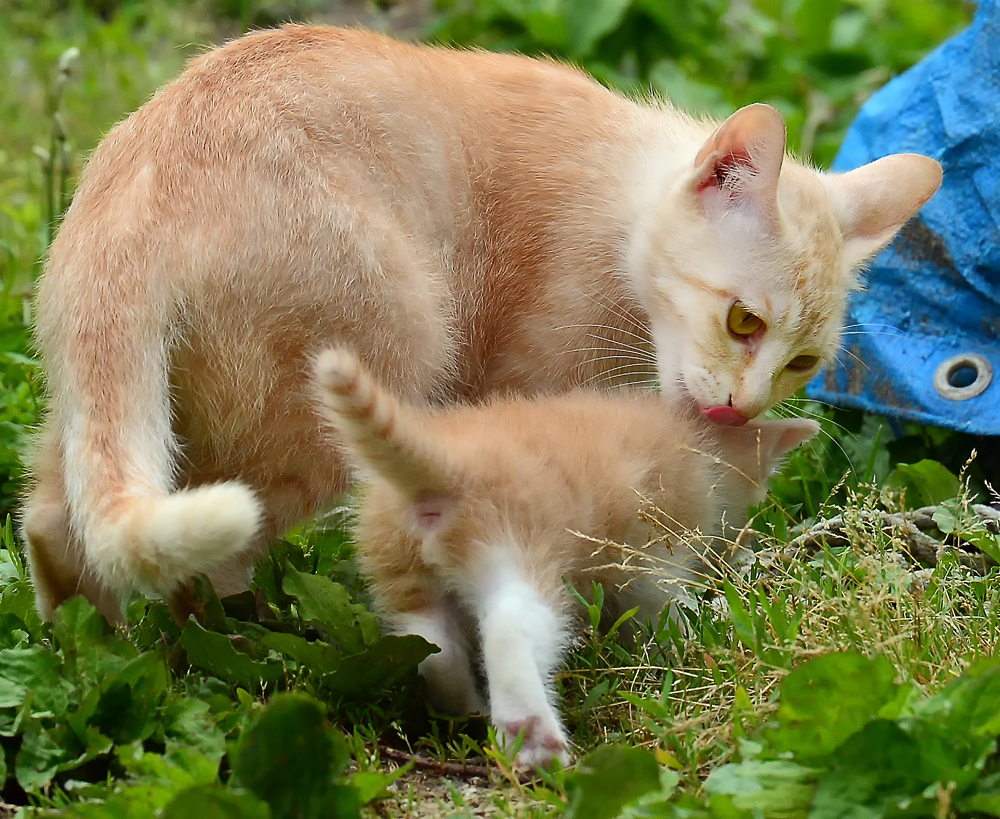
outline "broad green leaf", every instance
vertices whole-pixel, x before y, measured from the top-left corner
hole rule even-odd
[[[883,655],[870,659],[855,653],[835,653],[813,659],[796,669],[782,682],[776,724],[768,731],[768,738],[775,750],[792,752],[797,761],[808,764],[829,754],[851,735],[877,716],[882,708],[894,702],[899,694],[894,682],[895,668]]]
[[[18,617],[27,628],[31,636],[37,639],[42,633],[42,623],[35,606],[34,593],[28,580],[19,580],[4,587],[0,596],[0,613],[9,613]]]
[[[566,20],[568,45],[571,57],[582,58],[589,54],[600,39],[616,28],[622,20],[633,0],[566,0],[563,12]]]
[[[224,634],[228,633],[226,617],[224,607],[209,578],[205,574],[200,574],[191,579],[191,600],[200,612],[199,616],[203,625],[207,630]]]
[[[408,673],[414,671],[422,660],[436,651],[436,647],[417,635],[388,635],[381,638],[369,649],[359,654],[344,657],[335,671],[322,679],[323,688],[337,696],[346,697],[362,697],[383,691],[393,685]]]
[[[317,624],[324,628],[346,653],[358,653],[378,635],[374,617],[365,607],[352,603],[347,588],[327,577],[300,572],[288,566],[283,583],[284,592],[296,598],[300,614],[304,621]]]
[[[209,704],[203,700],[190,697],[182,697],[174,700],[167,708],[163,716],[165,724],[165,734],[168,751],[176,748],[185,747],[194,748],[206,758],[217,763],[221,760],[225,753],[225,736],[211,712]]]
[[[845,816],[884,816],[890,806],[920,800],[922,791],[936,779],[923,770],[922,750],[919,743],[891,720],[875,719],[848,738],[833,754],[828,763],[830,770],[820,775],[810,819],[838,819]]]
[[[261,643],[265,647],[288,656],[302,667],[318,675],[324,675],[334,672],[338,667],[342,656],[340,652],[325,643],[309,641],[296,635],[280,633],[270,633],[262,638]]]
[[[117,785],[116,792],[101,803],[75,804],[61,811],[59,815],[79,819],[148,819],[161,815],[160,811],[178,796],[192,788],[217,787],[218,766],[194,750],[185,748],[173,750],[164,755],[143,752],[140,742],[117,749],[117,757],[131,776],[126,783]],[[212,813],[194,812],[188,814],[189,819],[199,819],[203,815],[211,817]],[[257,817],[251,812],[248,816]]]
[[[991,657],[981,660],[966,670],[961,677],[952,681],[934,696],[915,705],[913,709],[914,717],[947,725],[949,730],[966,735],[1000,736],[1000,658]]]
[[[31,636],[27,625],[16,615],[8,612],[0,613],[0,649],[24,647],[30,640]]]
[[[47,713],[60,716],[66,712],[69,705],[72,686],[63,676],[61,661],[57,656],[40,646],[31,646],[26,648],[17,648],[0,650],[0,677],[18,685],[32,693],[32,712],[36,714]]]
[[[732,806],[739,810],[760,812],[764,816],[805,816],[815,789],[816,770],[783,760],[750,760],[735,764],[727,764],[712,772],[704,784],[708,796],[729,796]]]
[[[326,725],[324,707],[312,698],[299,694],[280,694],[273,698],[256,723],[242,738],[233,758],[233,773],[238,782],[270,805],[274,819],[322,819],[338,815],[335,811],[340,795],[334,781],[345,769],[349,756],[343,736]]]
[[[991,816],[1000,817],[1000,773],[994,773],[984,777],[978,781],[968,794],[958,801],[957,808],[958,812],[963,815],[979,812]]]
[[[574,771],[567,776],[568,807],[566,813],[567,819],[612,819],[620,814],[624,807],[660,787],[659,767],[653,754],[647,750],[618,745],[612,745],[599,748],[586,756],[577,763]]]
[[[15,771],[18,783],[27,793],[36,793],[47,787],[58,770],[60,765],[74,756],[66,747],[66,743],[37,726],[23,734],[22,743],[16,758]]]
[[[281,663],[256,661],[236,649],[228,636],[205,630],[193,618],[188,621],[182,633],[180,643],[187,653],[188,660],[192,665],[216,675],[232,683],[243,684],[254,689],[261,683],[272,683],[278,680],[283,674]]]
[[[63,658],[64,672],[85,687],[91,686],[109,673],[115,674],[137,655],[136,648],[126,641],[119,639],[103,617],[85,597],[77,596],[62,604],[56,612],[52,626],[54,640]]]
[[[377,771],[358,772],[351,776],[350,783],[356,791],[361,805],[365,805],[385,794],[387,787],[410,770],[410,766],[403,766],[389,773]]]
[[[27,690],[24,686],[2,677],[0,677],[0,708],[19,708],[24,702],[27,694]]]
[[[717,87],[690,77],[674,60],[660,60],[650,71],[650,82],[653,87],[678,107],[693,113],[722,117],[731,112],[731,106],[721,91]]]
[[[833,24],[841,10],[840,6],[827,0],[798,0],[794,19],[804,46],[810,51],[816,52],[827,49],[830,45]]]
[[[135,657],[116,673],[110,672],[85,695],[78,709],[66,720],[82,743],[91,731],[98,731],[118,744],[125,744],[150,737],[158,727],[157,709],[168,689],[167,671],[163,660],[158,654],[150,652]]]
[[[144,751],[142,744],[138,742],[115,750],[120,762],[130,775],[134,782],[164,786],[179,790],[195,785],[213,783],[218,779],[218,762],[208,758],[195,748],[189,747],[176,747],[163,754],[149,753]]]
[[[958,478],[938,462],[926,459],[913,464],[898,464],[885,480],[885,487],[895,490],[897,494],[904,493],[906,505],[911,508],[937,504],[956,497],[960,489]]]
[[[267,804],[248,793],[243,793],[225,789],[217,784],[194,786],[180,793],[158,814],[163,819],[271,819],[272,814]]]
[[[89,733],[83,746],[76,742],[72,732],[65,728],[59,727],[47,730],[34,723],[24,734],[15,762],[15,773],[19,784],[27,793],[37,793],[46,788],[57,773],[75,768],[86,762],[110,751],[112,747],[112,741],[95,730]]]
[[[1000,543],[996,535],[986,530],[978,517],[962,504],[958,498],[940,504],[933,514],[933,520],[941,532],[948,534],[954,533],[964,541],[977,547],[996,562],[1000,564]]]

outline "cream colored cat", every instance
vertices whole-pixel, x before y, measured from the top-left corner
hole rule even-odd
[[[570,757],[552,692],[554,675],[571,636],[571,602],[563,577],[583,589],[598,580],[607,592],[606,601],[619,612],[638,606],[640,618],[656,617],[667,604],[684,598],[687,584],[696,577],[704,551],[725,554],[724,529],[745,525],[747,506],[763,500],[768,476],[786,452],[817,433],[818,423],[801,419],[759,422],[740,427],[714,427],[650,394],[577,391],[555,397],[498,399],[481,407],[421,408],[401,404],[373,381],[352,353],[335,349],[321,356],[316,371],[329,418],[367,481],[357,523],[358,559],[371,580],[378,609],[392,632],[419,634],[442,649],[420,666],[436,706],[460,714],[480,709],[471,659],[481,652],[488,690],[490,714],[503,743],[525,732],[518,760],[527,767]],[[661,527],[639,516],[642,508],[660,510]],[[630,547],[627,551],[599,544],[608,541]]]
[[[392,389],[409,401],[447,401],[509,390],[532,393],[659,379],[667,396],[682,397],[719,423],[743,423],[801,386],[836,350],[846,294],[856,283],[855,272],[937,189],[938,163],[912,154],[892,156],[845,175],[821,174],[784,157],[784,125],[773,108],[750,105],[722,124],[692,119],[666,105],[630,102],[569,67],[522,57],[428,48],[358,31],[290,26],[247,36],[195,60],[187,71],[108,135],[89,163],[54,244],[38,290],[36,337],[48,371],[50,406],[31,467],[34,481],[22,517],[40,610],[46,617],[66,597],[82,591],[113,619],[121,596],[133,589],[174,595],[194,572],[208,571],[224,594],[246,586],[247,568],[270,538],[329,503],[346,485],[342,461],[323,437],[308,392],[310,358],[332,343],[349,343]]]

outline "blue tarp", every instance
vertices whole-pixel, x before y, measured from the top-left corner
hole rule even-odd
[[[866,290],[852,297],[841,359],[812,381],[806,390],[810,397],[897,418],[985,435],[1000,435],[1000,165],[1000,9],[996,0],[983,0],[971,26],[883,88],[867,102],[849,131],[833,168],[844,172],[891,153],[916,152],[938,159],[945,171],[941,189],[868,269]],[[935,387],[935,374],[949,358],[974,353],[993,365],[993,381],[979,395],[961,401],[942,397]],[[978,387],[987,382],[988,366],[981,360],[954,366],[950,381],[964,394],[977,391],[964,386],[980,371]]]

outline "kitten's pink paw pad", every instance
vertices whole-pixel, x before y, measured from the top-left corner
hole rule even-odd
[[[556,758],[565,767],[570,761],[567,742],[558,724],[544,717],[532,716],[523,719],[506,722],[499,725],[502,745],[512,749],[518,737],[523,731],[523,741],[515,762],[517,768],[535,768],[548,766]]]

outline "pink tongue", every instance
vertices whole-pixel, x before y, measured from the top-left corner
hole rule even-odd
[[[714,423],[721,426],[744,426],[750,419],[731,406],[716,406],[701,409],[702,414]]]

